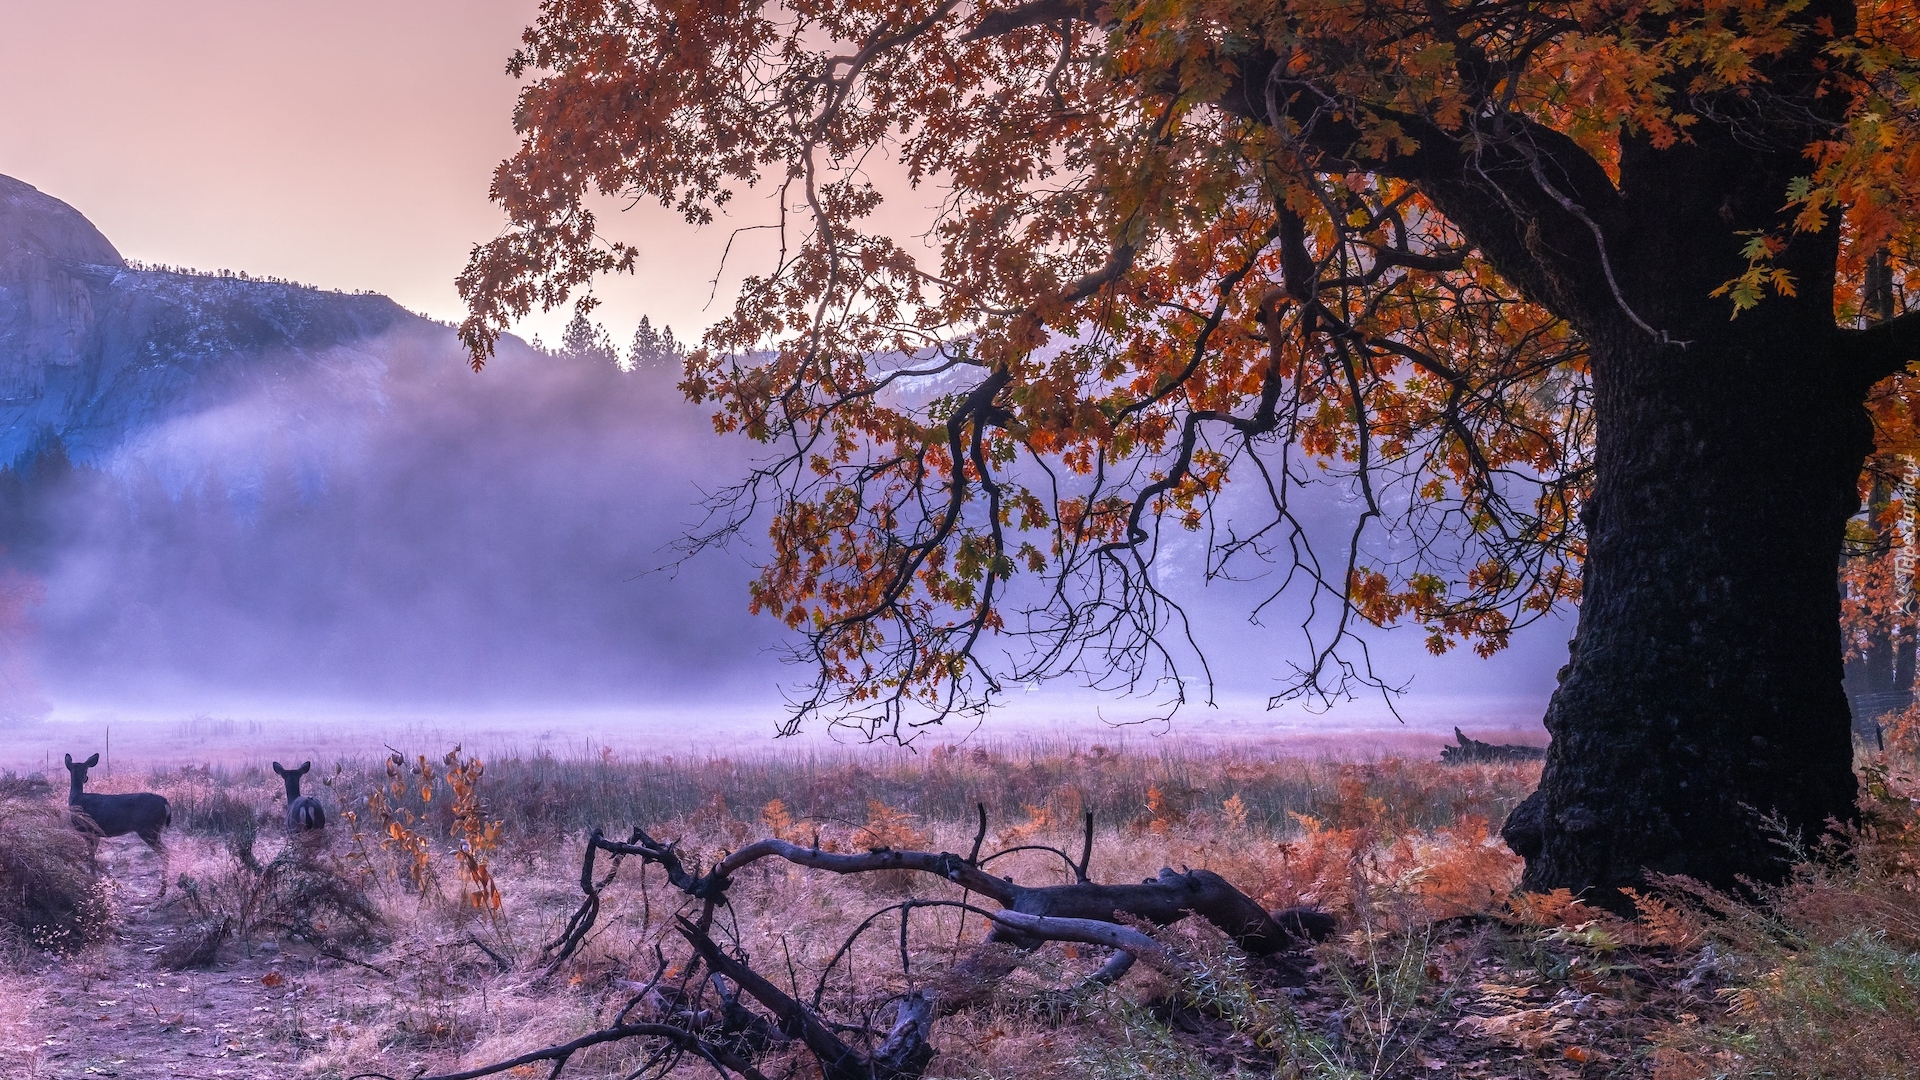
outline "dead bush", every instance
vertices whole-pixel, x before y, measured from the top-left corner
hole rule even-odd
[[[385,936],[385,919],[367,897],[368,875],[364,869],[336,857],[329,851],[302,848],[297,840],[274,863],[278,870],[272,903],[263,920],[278,932],[329,950],[365,946],[379,941]]]
[[[52,799],[54,788],[46,776],[38,773],[18,774],[9,769],[0,772],[0,800],[16,800],[30,802],[44,802]]]
[[[188,927],[161,951],[158,959],[161,966],[168,970],[196,969],[209,967],[214,963],[220,947],[231,934],[233,922],[231,917],[222,916],[217,918],[204,918]]]
[[[70,825],[65,807],[16,794],[26,786],[7,783],[14,779],[10,775],[0,782],[0,855],[0,928],[37,947],[66,951],[103,939],[110,932],[110,907],[94,873],[86,840]]]
[[[249,940],[263,934],[300,938],[327,952],[364,946],[382,939],[386,921],[366,896],[367,873],[332,854],[322,841],[294,839],[281,852],[262,864],[254,855],[251,842],[237,842],[230,836],[226,843],[228,858],[216,871],[197,877],[183,875],[179,882],[186,903],[198,921],[197,947],[182,946],[178,960],[182,966],[204,966],[228,937]]]

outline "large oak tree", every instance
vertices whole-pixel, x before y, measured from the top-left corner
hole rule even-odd
[[[1655,869],[1722,883],[1779,872],[1766,814],[1793,831],[1849,816],[1855,796],[1835,570],[1875,436],[1868,394],[1920,356],[1920,317],[1903,312],[1920,180],[1920,15],[1898,0],[1110,0],[548,0],[509,71],[529,78],[514,118],[524,144],[493,180],[510,229],[477,249],[461,281],[476,364],[511,320],[633,264],[634,249],[599,238],[595,196],[655,200],[705,224],[751,184],[773,189],[779,254],[688,360],[684,390],[770,450],[719,530],[770,509],[772,548],[752,600],[800,632],[820,675],[795,716],[821,711],[883,733],[981,704],[1009,682],[1072,673],[1141,688],[1182,656],[1182,610],[1149,569],[1164,537],[1199,529],[1215,576],[1271,567],[1270,584],[1311,599],[1310,635],[1279,698],[1339,695],[1374,681],[1355,620],[1422,624],[1433,648],[1497,650],[1524,621],[1577,601],[1580,631],[1545,720],[1553,738],[1541,787],[1506,824],[1531,887],[1611,890]],[[926,238],[889,235],[874,215],[896,176],[939,205]],[[1333,539],[1301,506],[1303,484],[1347,483],[1355,512]],[[1861,313],[1869,279],[1885,301]]]

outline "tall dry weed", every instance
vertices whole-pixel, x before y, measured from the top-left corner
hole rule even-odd
[[[111,932],[112,912],[107,893],[95,875],[88,844],[70,821],[66,808],[31,796],[26,785],[12,784],[0,796],[0,930],[16,944],[67,952],[103,939]]]
[[[495,919],[502,908],[503,896],[488,863],[499,846],[504,821],[489,819],[481,801],[480,784],[486,767],[478,757],[463,757],[457,745],[445,758],[446,782],[452,793],[450,834],[459,843],[454,855],[464,905]]]

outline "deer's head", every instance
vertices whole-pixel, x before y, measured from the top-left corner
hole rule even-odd
[[[95,753],[83,762],[75,762],[71,754],[64,755],[65,765],[70,774],[72,791],[78,792],[86,781],[88,772],[91,768],[98,765],[100,758],[99,753]]]
[[[312,764],[310,760],[295,769],[286,769],[278,761],[272,762],[272,769],[284,780],[288,801],[290,802],[300,797],[300,780],[310,769]]]

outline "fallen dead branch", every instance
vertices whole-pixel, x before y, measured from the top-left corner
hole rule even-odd
[[[608,840],[598,829],[590,835],[582,870],[583,902],[560,937],[549,946],[549,971],[570,956],[591,928],[599,909],[599,891],[606,883],[591,880],[595,851],[638,856],[646,863],[662,866],[672,887],[710,905],[723,905],[735,873],[764,858],[779,858],[800,866],[840,874],[907,870],[932,874],[988,898],[1014,914],[1113,924],[1116,914],[1167,926],[1192,913],[1206,919],[1251,955],[1267,955],[1304,940],[1322,938],[1333,931],[1332,918],[1313,909],[1297,908],[1271,913],[1212,871],[1162,869],[1157,877],[1136,885],[1105,885],[1083,880],[1057,886],[1024,886],[982,870],[978,851],[966,858],[955,854],[876,848],[864,853],[835,853],[774,838],[758,840],[725,857],[704,874],[689,873],[673,844],[658,842],[636,827],[627,841]],[[1021,930],[1011,923],[996,922],[993,939],[1029,947],[1047,938],[1038,931]]]
[[[609,1026],[574,1040],[480,1068],[419,1080],[468,1080],[539,1062],[553,1062],[550,1077],[558,1077],[574,1054],[591,1046],[637,1038],[657,1038],[662,1044],[631,1077],[660,1076],[690,1053],[723,1075],[759,1078],[753,1057],[774,1043],[797,1039],[818,1062],[823,1080],[918,1080],[932,1060],[931,1031],[934,1018],[977,1001],[1018,965],[1017,954],[1046,942],[1072,942],[1112,948],[1114,954],[1083,986],[1117,982],[1138,960],[1177,978],[1191,975],[1190,964],[1140,926],[1167,926],[1191,914],[1204,918],[1248,954],[1267,955],[1330,935],[1333,919],[1306,907],[1270,912],[1212,871],[1166,869],[1140,884],[1099,884],[1088,879],[1094,828],[1089,814],[1080,860],[1055,848],[1025,845],[982,857],[987,815],[981,806],[979,829],[968,855],[877,847],[858,853],[824,851],[777,838],[759,839],[727,855],[702,873],[690,869],[674,844],[658,841],[636,826],[626,840],[612,840],[597,829],[589,836],[580,871],[582,900],[559,935],[542,950],[546,976],[556,972],[586,941],[601,914],[602,898],[627,855],[661,868],[671,886],[697,904],[696,916],[677,915],[675,928],[693,950],[674,987],[662,987],[666,958],[648,984],[621,983],[635,994]],[[728,889],[742,869],[769,858],[837,875],[917,871],[940,878],[1000,906],[992,909],[960,899],[914,898],[877,910],[858,925],[823,970],[811,1002],[802,1002],[753,969],[748,956],[722,947],[711,935],[716,911],[729,905]],[[821,1010],[827,980],[858,939],[888,913],[899,912],[903,975],[911,964],[906,945],[910,915],[920,908],[955,908],[981,916],[992,926],[985,945],[955,965],[945,985],[914,989],[895,999],[892,1025],[878,1045],[863,1052],[842,1033],[881,1034],[865,1024],[834,1024]],[[1030,887],[985,871],[984,864],[1017,850],[1045,850],[1059,855],[1076,879],[1068,884]],[[633,1023],[626,1018],[641,1004],[650,1004],[665,1022]],[[740,1003],[742,994],[770,1014],[770,1021]],[[613,858],[603,875],[595,872],[601,851]],[[721,1001],[718,1009],[700,1004],[710,989]],[[691,983],[700,967],[708,973],[697,985]]]
[[[741,988],[773,1013],[781,1031],[802,1041],[820,1064],[824,1080],[917,1080],[933,1057],[931,1045],[932,1000],[924,994],[914,991],[900,1001],[892,1030],[880,1048],[870,1056],[859,1053],[838,1036],[814,1011],[791,997],[742,962],[726,954],[697,923],[680,916],[677,927],[712,970],[737,982]]]
[[[649,1023],[622,1023],[587,1034],[568,1042],[529,1052],[514,1058],[461,1072],[408,1077],[408,1080],[471,1080],[542,1062],[553,1062],[550,1077],[557,1077],[574,1055],[590,1047],[636,1038],[660,1038],[679,1053],[671,1056],[655,1055],[660,1058],[632,1075],[637,1076],[658,1070],[658,1076],[670,1072],[681,1054],[690,1053],[705,1060],[719,1071],[723,1077],[736,1073],[748,1080],[767,1080],[764,1076],[740,1056],[672,1025]],[[385,1073],[366,1072],[352,1075],[348,1080],[399,1080]]]

